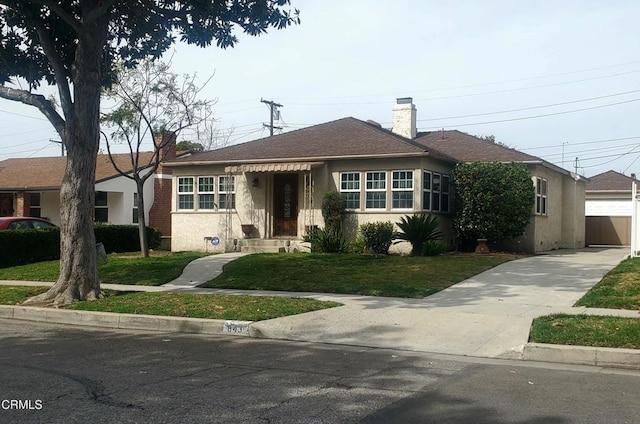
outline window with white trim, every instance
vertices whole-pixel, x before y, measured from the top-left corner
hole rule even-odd
[[[413,171],[408,170],[406,171],[392,171],[392,209],[413,209]]]
[[[108,196],[107,192],[100,191],[95,192],[95,197],[94,218],[95,222],[108,222]]]
[[[436,173],[432,173],[432,211],[439,212],[441,207],[441,174]]]
[[[194,177],[178,177],[178,210],[194,210],[194,198],[195,192],[194,181]]]
[[[138,206],[138,193],[134,191],[133,195],[133,199],[132,218],[132,223],[136,224],[139,223]]]
[[[548,183],[547,179],[539,177],[535,177],[535,213],[538,215],[547,215],[548,211],[547,209],[548,187]]]
[[[340,174],[340,191],[345,201],[345,205],[346,209],[355,210],[360,210],[360,192],[361,188],[360,183],[360,172],[344,172]]]
[[[30,193],[29,196],[30,200],[29,207],[30,207],[29,214],[30,217],[41,217],[41,193],[37,192],[39,193]]]
[[[214,197],[215,195],[215,177],[211,176],[204,176],[202,177],[198,177],[198,185],[197,189],[198,197],[198,210],[214,210],[216,206]]]
[[[432,174],[428,171],[423,171],[423,199],[422,206],[423,210],[427,210],[427,211],[431,210],[431,178]]]
[[[422,200],[422,209],[427,211],[447,213],[451,212],[451,176],[446,174],[441,174],[429,171],[423,170],[423,178],[422,189],[423,193]]]
[[[366,177],[365,196],[366,196],[365,209],[373,209],[382,210],[386,209],[386,171],[377,171],[375,172],[367,172]]]
[[[219,185],[218,189],[219,195],[219,209],[224,210],[235,209],[235,176],[218,176]]]
[[[443,174],[441,179],[442,183],[441,188],[441,201],[440,208],[441,212],[446,213],[450,212],[450,176]]]

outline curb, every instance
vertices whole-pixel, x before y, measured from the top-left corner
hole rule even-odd
[[[548,362],[602,367],[640,370],[640,350],[636,349],[613,348],[580,346],[556,345],[552,344],[526,343],[523,348],[520,359],[528,361]]]
[[[88,311],[82,311],[24,306],[10,306],[0,305],[0,318],[79,326],[115,329],[140,330],[163,332],[173,332],[195,334],[209,334],[249,336],[249,326],[252,321],[239,321],[178,317],[128,314]]]
[[[153,331],[158,332],[215,335],[231,335],[261,338],[269,338],[252,328],[253,321],[242,321],[176,317],[71,310],[24,306],[0,305],[0,318],[98,328]],[[522,347],[520,352],[503,357],[505,359],[593,366],[600,367],[640,370],[640,350],[634,349],[608,348],[529,343]]]

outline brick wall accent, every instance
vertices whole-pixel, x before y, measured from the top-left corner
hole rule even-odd
[[[162,162],[172,160],[176,158],[176,134],[172,133],[159,133],[154,135],[154,141],[156,148],[160,150],[161,163],[156,172],[154,179],[154,201],[149,214],[149,225],[158,228],[162,231],[163,236],[171,236],[171,206],[172,188],[171,169],[162,165]]]
[[[18,192],[16,196],[16,207],[15,216],[22,216],[26,217],[30,216],[30,194],[26,192]]]

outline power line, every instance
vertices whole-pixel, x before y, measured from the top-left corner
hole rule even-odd
[[[630,91],[588,98],[545,105],[534,106],[522,108],[498,111],[480,113],[476,114],[463,115],[446,117],[422,119],[418,120],[418,122],[433,121],[473,117],[480,116],[484,116],[505,113],[509,113],[530,110],[559,106],[563,105],[579,103],[607,98],[620,96],[628,94],[640,92],[640,90],[634,90]]]
[[[507,119],[490,121],[472,123],[449,125],[448,128],[456,127],[460,127],[480,125],[498,123],[509,122],[532,119],[566,114],[598,109],[608,107],[624,104],[640,101],[640,98],[635,99],[591,107],[571,110],[567,111],[544,114]],[[439,130],[444,126],[440,125],[441,126],[429,127],[426,129]]]

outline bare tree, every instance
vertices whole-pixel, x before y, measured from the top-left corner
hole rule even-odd
[[[128,68],[121,66],[118,80],[105,91],[105,99],[116,103],[109,113],[102,113],[101,123],[113,129],[108,136],[105,131],[102,132],[111,162],[119,174],[134,181],[137,189],[138,222],[141,251],[143,257],[149,257],[144,198],[144,190],[145,182],[154,175],[160,164],[167,156],[168,152],[175,151],[176,138],[182,130],[199,125],[211,119],[214,101],[198,99],[200,94],[211,78],[200,86],[196,84],[196,75],[179,75],[170,71],[171,62],[145,60],[135,68]],[[130,169],[122,169],[113,158],[112,150],[116,143],[126,144],[130,158]],[[153,155],[143,155],[144,143],[153,140]]]

